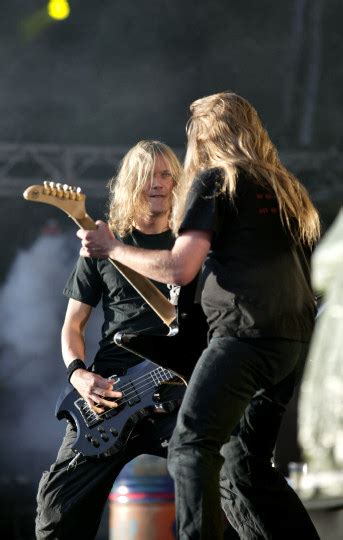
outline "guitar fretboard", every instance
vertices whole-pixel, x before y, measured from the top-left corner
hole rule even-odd
[[[160,366],[154,370],[149,374],[156,388],[158,386],[162,383],[171,380],[175,375],[170,371]]]

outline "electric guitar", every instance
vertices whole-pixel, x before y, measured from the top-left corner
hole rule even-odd
[[[118,407],[108,410],[98,415],[69,383],[58,399],[55,413],[58,419],[67,418],[75,424],[77,431],[77,438],[73,448],[75,452],[87,456],[109,455],[116,452],[125,445],[136,423],[143,417],[158,412],[167,412],[180,404],[186,388],[185,380],[173,371],[147,359],[146,349],[153,352],[158,350],[162,354],[163,347],[171,352],[173,348],[165,347],[165,337],[158,336],[161,348],[150,346],[155,337],[145,339],[143,335],[137,338],[137,347],[134,346],[135,336],[129,338],[130,344],[125,344],[125,335],[122,340],[118,338],[117,345],[126,348],[141,357],[143,361],[128,370],[124,376],[119,377],[115,374],[111,376],[115,389],[123,392],[123,397],[117,401]],[[34,185],[27,188],[23,195],[26,200],[50,204],[62,210],[82,228],[89,230],[95,229],[96,225],[86,212],[85,203],[85,196],[80,189],[52,182],[45,182],[41,185]],[[179,334],[175,308],[149,280],[122,264],[109,259],[111,263],[130,283],[152,308],[168,328],[167,336]]]
[[[156,336],[146,335],[116,335],[113,342],[142,358],[142,362],[128,369],[124,376],[111,375],[115,389],[123,392],[123,397],[117,400],[118,407],[97,414],[69,383],[58,399],[55,412],[58,419],[68,418],[75,424],[77,431],[77,438],[73,448],[77,454],[88,456],[110,455],[116,452],[126,444],[134,427],[140,419],[157,412],[168,412],[180,404],[186,388],[186,384],[184,376],[188,377],[206,344],[206,333],[207,327],[203,313],[199,306],[193,303],[196,284],[195,279],[190,286],[184,287],[179,299],[180,318],[182,323],[179,327],[176,309],[151,281],[115,260],[108,259],[113,266],[125,277],[156,313],[164,324],[162,334]],[[23,195],[26,200],[50,204],[64,211],[79,227],[89,230],[96,229],[96,224],[85,210],[85,196],[80,189],[52,182],[45,182],[41,185],[34,185],[27,188]]]
[[[115,453],[125,446],[137,422],[147,416],[160,412],[169,412],[180,404],[186,389],[186,384],[183,378],[172,371],[162,367],[149,360],[145,360],[128,369],[125,375],[121,376],[113,375],[108,378],[113,381],[113,388],[123,393],[122,397],[116,401],[119,407],[108,409],[98,415],[70,384],[59,398],[56,407],[56,415],[58,419],[67,418],[75,424],[77,431],[77,438],[73,446],[74,451],[85,456],[107,456]]]

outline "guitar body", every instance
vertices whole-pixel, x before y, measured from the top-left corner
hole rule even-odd
[[[56,407],[56,415],[58,419],[67,418],[73,422],[77,431],[77,438],[73,447],[74,451],[86,456],[112,455],[125,446],[135,426],[142,418],[162,412],[168,412],[181,404],[186,388],[186,384],[202,351],[206,345],[206,321],[200,305],[194,303],[196,279],[191,284],[182,288],[179,301],[180,315],[179,331],[175,336],[138,334],[123,335],[121,340],[114,338],[116,345],[143,359],[140,363],[128,369],[125,375],[119,377],[115,374],[108,378],[113,379],[116,390],[123,391],[124,397],[118,401],[119,407],[107,411],[103,414],[97,415],[69,383],[59,397]],[[166,327],[159,330],[166,332]]]
[[[58,400],[55,413],[58,419],[67,418],[75,424],[77,431],[77,438],[73,447],[74,451],[86,456],[107,456],[115,453],[125,446],[133,429],[139,420],[147,416],[170,411],[180,404],[186,389],[186,384],[183,378],[174,372],[164,368],[147,359],[128,369],[125,375],[119,377],[114,374],[109,378],[113,380],[115,390],[121,391],[124,395],[117,402],[119,406],[99,414],[95,413],[73,387],[70,385],[63,391]]]

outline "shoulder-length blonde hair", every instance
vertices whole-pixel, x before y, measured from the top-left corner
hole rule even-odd
[[[175,190],[180,178],[182,168],[177,157],[170,147],[160,141],[142,140],[129,150],[122,160],[117,175],[109,181],[110,195],[108,205],[108,223],[113,232],[122,237],[130,233],[132,230],[135,219],[138,215],[141,217],[148,214],[148,209],[144,203],[144,199],[141,197],[142,191],[148,179],[152,177],[156,158],[161,155],[164,158],[170,169],[174,183],[174,188],[172,194],[172,206],[175,199]]]
[[[320,223],[318,214],[311,201],[305,188],[282,164],[275,148],[256,111],[247,100],[232,92],[223,92],[196,100],[190,105],[191,115],[186,128],[188,142],[183,180],[180,184],[178,206],[175,210],[175,228],[179,225],[182,217],[187,192],[196,174],[206,169],[220,167],[223,171],[224,178],[223,189],[232,199],[235,195],[238,170],[242,169],[249,173],[257,183],[273,191],[277,199],[282,222],[297,243],[304,243],[311,246],[318,240],[320,233]]]

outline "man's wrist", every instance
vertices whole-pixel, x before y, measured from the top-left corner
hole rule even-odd
[[[78,369],[82,369],[86,370],[87,369],[85,364],[84,361],[78,358],[75,358],[67,367],[67,374],[68,382],[70,382],[71,377],[75,370],[76,371]]]
[[[116,260],[116,256],[117,258],[119,256],[118,249],[118,242],[119,241],[115,240],[113,241],[112,241],[109,247],[109,258]]]

